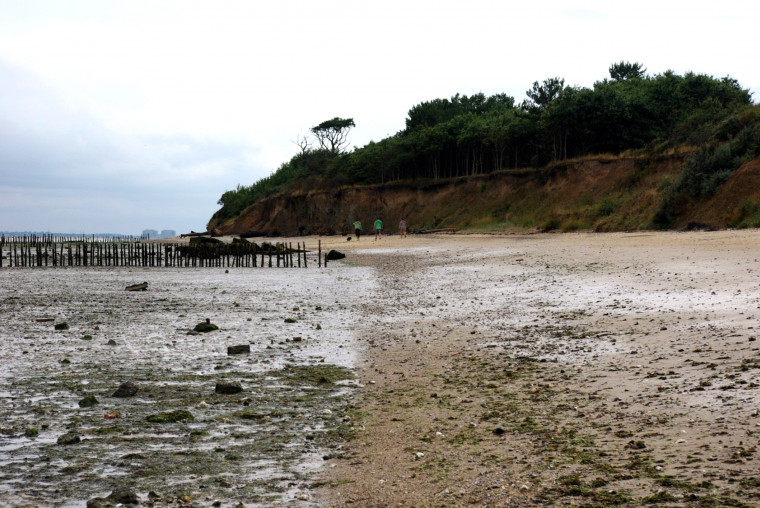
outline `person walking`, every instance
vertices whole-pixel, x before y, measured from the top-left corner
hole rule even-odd
[[[381,239],[382,235],[383,223],[381,219],[380,218],[376,218],[374,222],[375,236],[375,240]]]
[[[353,224],[357,241],[359,241],[362,230],[362,226],[360,221],[356,220]]]
[[[399,233],[401,238],[405,238],[407,233],[407,224],[404,218],[401,218],[398,228],[399,228]]]

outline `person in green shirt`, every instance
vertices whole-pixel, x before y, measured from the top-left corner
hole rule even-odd
[[[360,221],[356,220],[353,224],[355,230],[355,234],[357,241],[359,241],[362,230],[362,226]]]
[[[383,224],[382,219],[378,218],[374,221],[375,235],[375,240],[377,240],[382,237],[382,232]]]

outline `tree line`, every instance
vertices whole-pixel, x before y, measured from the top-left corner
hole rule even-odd
[[[224,193],[218,203],[222,206],[213,218],[222,219],[236,216],[248,206],[269,195],[284,190],[332,188],[343,185],[375,184],[398,180],[439,179],[473,175],[508,169],[539,168],[553,162],[598,154],[643,151],[658,153],[674,147],[700,147],[702,163],[693,165],[672,189],[673,194],[685,192],[697,196],[718,184],[738,162],[757,154],[760,141],[757,107],[753,106],[751,93],[730,77],[719,78],[689,72],[681,76],[670,70],[650,77],[641,63],[620,62],[610,66],[608,78],[595,82],[591,88],[568,86],[559,76],[534,82],[521,103],[506,94],[456,95],[448,99],[436,99],[415,105],[408,111],[404,129],[394,135],[346,152],[348,134],[354,125],[353,119],[334,118],[311,128],[312,138],[304,137],[297,141],[300,151],[268,177]],[[667,223],[667,212],[663,212],[662,223]]]

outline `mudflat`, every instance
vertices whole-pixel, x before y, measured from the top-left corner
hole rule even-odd
[[[350,437],[324,469],[315,498],[319,504],[333,506],[603,506],[650,504],[676,506],[760,506],[760,451],[760,344],[757,340],[760,314],[760,231],[745,230],[712,232],[442,236],[417,235],[402,239],[323,240],[324,248],[335,247],[347,253],[346,263],[373,267],[377,283],[363,304],[357,331],[359,389],[344,418],[351,426]]]
[[[666,233],[388,236],[349,241],[344,237],[305,238],[311,253],[309,268],[25,268],[0,269],[0,362],[0,505],[82,507],[98,497],[116,505],[115,491],[125,488],[144,505],[246,507],[285,504],[292,506],[760,506],[758,443],[760,432],[760,322],[760,230]],[[345,259],[318,268],[314,255],[318,245],[346,253]],[[219,329],[208,333],[190,333],[208,318]],[[139,389],[132,397],[114,396],[130,381]],[[147,280],[147,291],[124,291],[127,286]]]

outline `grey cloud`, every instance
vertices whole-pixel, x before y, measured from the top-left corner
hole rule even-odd
[[[143,228],[202,229],[214,210],[220,194],[241,181],[254,180],[250,161],[256,153],[254,148],[243,143],[178,135],[123,135],[108,129],[96,118],[70,104],[24,72],[0,61],[0,191],[5,198],[0,206],[0,230],[30,229],[78,231],[84,228],[89,232],[138,232]]]

